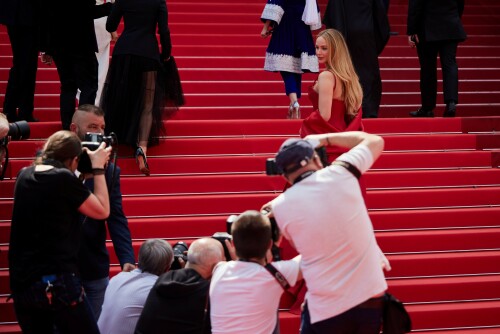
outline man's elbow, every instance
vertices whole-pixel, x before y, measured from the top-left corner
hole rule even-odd
[[[384,149],[384,145],[385,145],[384,139],[380,136],[376,135],[370,135],[369,139],[368,140],[368,145],[375,159],[378,158]]]

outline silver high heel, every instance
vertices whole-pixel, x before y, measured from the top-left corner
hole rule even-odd
[[[300,119],[301,117],[300,110],[300,106],[298,102],[299,101],[294,101],[294,102],[290,104],[287,117],[289,119]]]

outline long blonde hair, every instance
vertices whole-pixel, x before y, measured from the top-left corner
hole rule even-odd
[[[346,111],[352,120],[357,114],[361,105],[363,97],[363,92],[359,80],[359,78],[355,70],[344,38],[340,32],[334,29],[327,29],[320,32],[317,37],[321,37],[326,41],[329,51],[326,63],[326,69],[334,74],[340,81],[343,89],[342,96],[346,107]]]

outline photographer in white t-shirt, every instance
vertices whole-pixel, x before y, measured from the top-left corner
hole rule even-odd
[[[286,287],[285,280],[277,281],[279,277],[284,277],[288,284],[292,286],[302,277],[299,268],[300,256],[288,261],[273,261],[271,269],[269,263],[272,259],[271,249],[273,244],[271,228],[271,223],[267,217],[256,211],[249,210],[241,214],[231,226],[232,241],[238,260],[218,263],[214,269],[209,292],[210,298],[212,333],[264,334],[279,333],[277,326],[277,314],[280,298]]]
[[[381,137],[362,132],[343,132],[308,136],[304,139],[290,139],[285,141],[276,155],[275,162],[279,172],[293,185],[274,200],[264,206],[272,212],[282,233],[302,256],[301,269],[308,288],[302,313],[301,334],[316,333],[333,333],[337,332],[375,334],[380,332],[383,304],[383,298],[387,285],[382,268],[390,270],[389,263],[376,242],[373,229],[357,178],[369,169],[382,152],[385,143]],[[324,167],[315,149],[326,145],[347,148],[351,150],[342,155],[330,166]]]

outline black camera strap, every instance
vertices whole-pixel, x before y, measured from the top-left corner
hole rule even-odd
[[[296,178],[293,183],[294,184],[298,183],[314,173],[316,171],[314,170],[311,170],[307,171],[297,177]]]
[[[286,292],[290,287],[290,285],[287,280],[271,263],[268,263],[264,266],[271,274]]]
[[[290,289],[290,285],[287,280],[282,273],[278,271],[271,263],[267,263],[267,259],[266,261],[266,265],[263,266],[276,280],[284,290]],[[238,261],[245,262],[250,262],[255,263],[259,265],[261,265],[259,262],[252,260],[245,259],[239,258]]]
[[[9,154],[7,146],[8,144],[7,137],[3,138],[5,139],[0,140],[0,181],[4,179],[9,159]]]
[[[361,173],[357,167],[348,162],[339,160],[335,160],[332,164],[341,166],[345,168],[358,179],[360,178],[362,174]]]

